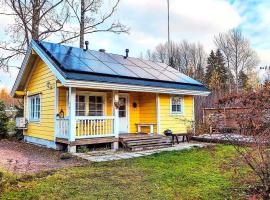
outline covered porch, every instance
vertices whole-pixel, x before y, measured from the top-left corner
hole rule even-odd
[[[80,88],[64,87],[60,85],[57,88],[56,93],[57,111],[55,122],[55,139],[57,143],[68,144],[70,149],[79,145],[83,145],[105,143],[112,143],[113,149],[118,149],[119,141],[127,137],[127,133],[130,137],[135,135],[140,136],[147,134],[150,137],[159,134],[158,129],[157,94],[153,93],[133,92],[126,91],[106,90],[85,89]]]

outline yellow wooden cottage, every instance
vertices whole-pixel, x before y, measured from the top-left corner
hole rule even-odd
[[[57,148],[61,144],[67,145],[69,150],[75,152],[77,145],[103,143],[112,143],[117,150],[119,140],[126,135],[139,136],[143,137],[143,132],[151,135],[153,140],[163,134],[164,130],[169,129],[176,133],[183,133],[187,132],[188,121],[194,121],[194,95],[208,95],[209,91],[200,83],[172,68],[163,63],[154,62],[128,56],[128,49],[125,56],[107,53],[102,49],[98,51],[83,49],[46,42],[32,41],[28,49],[12,91],[12,96],[24,99],[24,116],[26,123],[24,129],[24,141],[46,146],[52,148]]]

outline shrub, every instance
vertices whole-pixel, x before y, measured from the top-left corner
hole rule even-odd
[[[210,129],[210,126],[208,124],[204,123],[198,123],[195,129],[195,133],[196,135],[200,135],[209,133]]]
[[[89,152],[89,148],[86,146],[79,146],[78,149],[79,154],[80,153],[84,153]]]
[[[270,200],[270,129],[270,85],[266,84],[263,89],[255,92],[251,91],[245,93],[231,94],[224,98],[219,100],[218,107],[232,107],[236,106],[239,108],[237,112],[230,113],[226,118],[236,122],[239,128],[232,130],[241,137],[230,137],[230,135],[223,125],[225,119],[219,118],[219,120],[213,120],[212,123],[213,127],[217,127],[222,134],[227,137],[236,150],[240,158],[234,161],[237,166],[240,162],[244,162],[251,169],[253,173],[260,180],[261,194],[263,200]],[[239,142],[243,143],[239,147]]]
[[[7,131],[10,132],[14,132],[15,131],[16,123],[14,120],[9,120],[7,123]]]
[[[8,118],[5,111],[5,106],[3,102],[4,101],[0,101],[0,139],[2,136],[2,138],[7,136],[7,124],[9,119]]]

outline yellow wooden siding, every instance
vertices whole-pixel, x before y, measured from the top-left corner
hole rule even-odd
[[[136,133],[137,129],[136,131],[136,123],[138,123],[140,119],[140,108],[139,95],[136,93],[131,93],[129,96],[129,116],[130,124],[130,128],[129,128],[131,133]],[[133,103],[136,103],[137,105],[137,107],[135,108],[133,107]]]
[[[58,111],[59,113],[62,109],[64,112],[64,116],[67,116],[67,90],[68,92],[67,88],[61,87],[59,89],[58,104]]]
[[[191,123],[189,122],[193,120],[193,97],[191,96],[184,96],[184,111],[183,115],[171,115],[170,112],[170,95],[159,94],[160,108],[160,132],[163,133],[165,129],[169,129],[171,130],[175,133],[184,133],[186,132],[188,127]]]
[[[141,94],[140,97],[140,118],[139,122],[142,123],[152,123],[157,124],[156,104],[156,94],[152,93],[148,93],[146,94]],[[146,127],[144,128],[142,128],[142,132],[150,132],[150,129]],[[156,134],[157,130],[157,125],[155,125],[154,127],[154,131]]]
[[[54,118],[55,114],[54,112],[55,86],[55,82],[56,78],[51,71],[42,60],[39,60],[35,68],[29,81],[28,88],[27,86],[28,95],[38,94],[39,92],[41,98],[41,102],[40,121],[38,122],[29,122],[28,129],[24,131],[24,135],[50,140],[54,140]],[[28,112],[27,97],[25,97],[25,115],[28,119]],[[52,88],[48,90],[47,82],[50,82]]]
[[[113,93],[109,92],[105,95],[107,96],[106,101],[106,115],[108,116],[112,116],[112,94]]]

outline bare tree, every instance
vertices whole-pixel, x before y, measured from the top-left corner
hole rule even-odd
[[[107,13],[102,13],[102,8],[104,5],[104,0],[66,0],[72,12],[71,17],[76,21],[79,26],[74,26],[73,30],[67,31],[71,36],[61,42],[65,42],[79,38],[79,44],[82,49],[84,45],[84,38],[86,34],[98,32],[103,32],[122,33],[126,33],[130,30],[126,26],[122,24],[118,21],[111,23],[109,21],[115,12],[119,4],[120,0],[117,0],[111,8]]]
[[[258,63],[258,57],[256,53],[251,47],[249,41],[242,35],[241,31],[234,29],[226,33],[219,34],[219,35],[215,37],[215,42],[217,47],[221,50],[225,57],[227,63],[227,67],[232,71],[235,79],[236,88],[237,92],[239,88],[239,75],[240,71],[246,71],[254,68]]]
[[[204,73],[204,69],[206,65],[206,54],[202,45],[200,44],[190,43],[184,40],[185,41],[183,41],[179,43],[171,42],[170,45],[171,52],[170,53],[170,60],[169,62],[168,51],[168,43],[158,45],[153,52],[151,58],[152,58],[157,61],[165,63],[170,65],[178,70],[183,73],[191,76],[201,81],[203,80]]]
[[[8,8],[9,12],[4,12],[0,13],[0,15],[7,15],[14,18],[14,23],[10,25],[6,31],[8,38],[4,38],[6,41],[0,41],[0,48],[4,53],[0,57],[0,68],[7,70],[11,60],[13,60],[25,54],[27,47],[30,43],[32,39],[37,40],[43,40],[48,38],[58,33],[62,35],[65,33],[62,30],[69,17],[68,11],[65,6],[64,0],[4,0],[1,2],[1,6]]]

